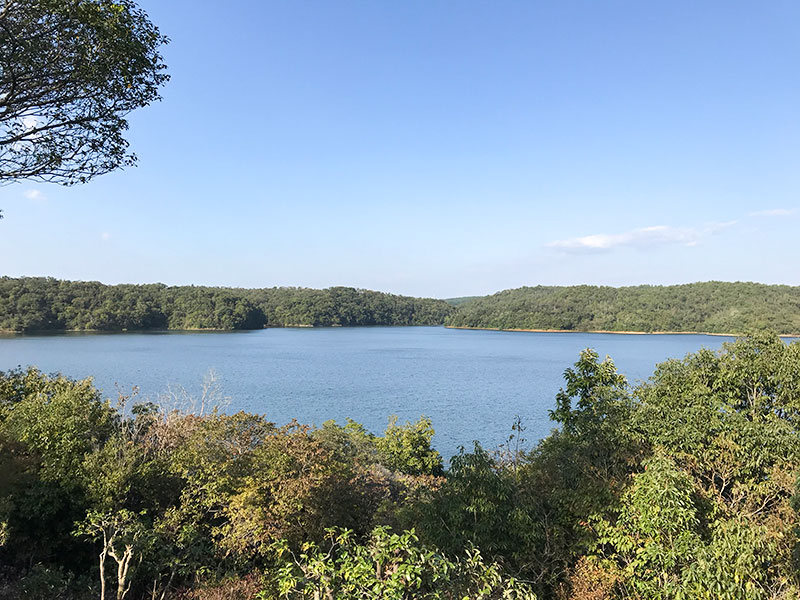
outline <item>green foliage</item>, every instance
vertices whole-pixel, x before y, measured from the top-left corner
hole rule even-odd
[[[66,184],[83,183],[96,176],[135,163],[136,157],[127,151],[128,144],[123,135],[128,126],[126,116],[132,111],[159,99],[159,89],[168,79],[159,49],[167,40],[132,0],[78,0],[67,2],[60,0],[8,0],[0,14],[0,181],[28,179]]]
[[[644,471],[635,477],[632,485],[623,496],[621,510],[614,525],[602,518],[596,523],[597,537],[596,543],[601,547],[606,546],[604,554],[617,564],[622,573],[627,594],[649,598],[681,598],[682,573],[694,560],[700,541],[700,520],[691,478],[679,469],[666,455],[659,453],[644,462]]]
[[[105,585],[123,565],[124,576],[118,580],[117,594],[140,597],[146,587],[157,596],[199,576],[213,580],[221,573],[242,574],[269,564],[273,557],[272,545],[281,540],[296,548],[306,541],[323,539],[328,526],[344,526],[364,535],[380,520],[396,521],[402,504],[435,484],[436,477],[405,474],[399,470],[441,471],[441,457],[429,446],[433,432],[429,421],[391,427],[389,444],[351,420],[342,428],[331,422],[319,430],[294,424],[279,428],[260,416],[241,413],[226,416],[215,411],[202,415],[163,411],[151,404],[133,406],[131,413],[119,412],[100,399],[90,380],[77,382],[61,376],[46,376],[31,368],[0,375],[0,556],[26,577],[29,563],[71,569],[85,577],[95,542],[111,563],[100,580]],[[127,399],[123,397],[118,410],[124,410]]]
[[[759,334],[725,345],[719,353],[705,350],[659,365],[650,381],[631,389],[610,361],[587,349],[566,373],[551,416],[559,428],[529,451],[511,444],[525,428],[516,421],[509,446],[492,453],[478,445],[453,457],[447,471],[431,444],[433,429],[428,419],[400,425],[392,418],[384,435],[374,435],[353,421],[313,428],[293,423],[280,428],[257,415],[164,411],[151,404],[116,410],[100,399],[90,382],[44,375],[33,369],[0,374],[0,569],[0,596],[37,598],[47,593],[73,599],[116,581],[116,598],[176,600],[252,596],[260,586],[262,598],[459,598],[543,597],[558,599],[788,599],[800,595],[798,465],[800,461],[800,344],[786,344],[774,335]]]
[[[320,539],[325,529],[338,523],[363,529],[369,518],[359,496],[359,488],[348,484],[355,474],[350,464],[342,463],[326,452],[305,427],[293,426],[275,435],[268,436],[254,452],[252,470],[244,479],[241,486],[231,498],[226,511],[228,522],[222,529],[222,546],[243,556],[258,554],[264,555],[271,544],[279,539],[286,539],[298,545],[302,540]]]
[[[382,464],[396,471],[412,475],[443,475],[443,463],[440,454],[430,446],[435,431],[429,418],[422,417],[415,423],[407,422],[403,425],[397,425],[397,416],[392,416],[384,436],[375,440]]]
[[[10,583],[6,586],[0,585],[0,600],[93,600],[97,597],[93,592],[91,584],[83,578],[79,578],[69,571],[59,567],[51,568],[37,563],[23,576],[18,580]]]
[[[41,461],[40,472],[43,479],[63,483],[73,481],[83,459],[87,453],[105,441],[111,433],[115,424],[116,414],[107,402],[102,402],[90,379],[74,382],[62,377],[58,377],[33,393],[29,393],[10,410],[3,422],[3,430],[8,436],[25,445],[28,450],[38,455]]]
[[[376,445],[376,436],[366,430],[364,426],[348,418],[345,425],[341,426],[332,420],[324,422],[322,427],[313,434],[327,452],[331,452],[338,460],[355,464],[366,465],[378,462],[378,451]]]
[[[314,432],[314,436],[320,441],[327,450],[337,453],[340,460],[351,461],[362,465],[379,462],[382,466],[398,473],[415,476],[429,475],[440,476],[444,474],[442,457],[431,445],[435,432],[429,418],[423,416],[414,423],[408,421],[402,425],[397,425],[397,416],[392,416],[383,436],[376,436],[370,433],[361,425],[348,418],[346,426],[339,426],[333,421],[325,422],[322,428]]]
[[[663,447],[683,463],[696,478],[708,496],[717,500],[730,514],[755,511],[765,501],[768,508],[790,495],[795,461],[800,457],[800,437],[798,433],[798,391],[800,384],[800,344],[786,345],[773,336],[761,335],[740,340],[725,346],[720,354],[703,350],[680,361],[674,360],[660,365],[651,381],[638,390],[641,406],[637,412],[635,425],[652,444]]]
[[[606,426],[609,421],[613,427],[622,426],[631,409],[625,377],[617,373],[613,361],[608,357],[600,363],[598,353],[588,348],[580,353],[579,361],[575,363],[574,368],[568,368],[564,374],[566,389],[560,390],[556,397],[557,409],[550,412],[550,418],[562,425],[564,431],[570,434],[580,436],[594,436],[598,428]]]
[[[87,504],[86,493],[82,478],[82,465],[86,456],[104,444],[117,425],[117,415],[107,402],[102,402],[90,379],[77,382],[61,376],[46,377],[34,369],[15,371],[0,379],[0,461],[3,467],[0,481],[0,522],[4,522],[5,540],[2,548],[10,559],[11,564],[65,553],[69,556],[76,551],[74,542],[68,534],[74,520],[81,518]]]
[[[701,598],[753,600],[774,597],[774,592],[787,591],[787,582],[774,566],[781,561],[778,547],[766,527],[742,515],[709,519],[692,477],[680,468],[662,450],[645,462],[645,471],[634,478],[633,484],[624,496],[622,508],[614,525],[602,519],[595,524],[598,534],[597,542],[603,565],[619,574],[618,591],[621,597],[677,599]]]
[[[746,283],[712,282],[670,286],[601,287],[593,286],[550,287],[546,286],[526,287],[505,291],[464,303],[445,321],[448,326],[507,329],[547,329],[577,331],[689,331],[719,333],[745,333],[752,330],[770,329],[785,333],[800,333],[800,287]]]
[[[130,592],[136,569],[142,562],[142,555],[155,540],[151,530],[144,519],[145,511],[137,514],[125,509],[110,511],[90,510],[83,521],[76,524],[74,535],[88,538],[100,544],[99,579],[100,577],[101,600],[105,600],[106,574],[106,562],[110,557],[116,565],[117,590],[116,595],[117,600],[123,600]]]
[[[565,372],[565,388],[559,392],[551,417],[562,426],[526,455],[491,454],[480,448],[454,458],[445,482],[423,512],[419,528],[424,538],[452,553],[470,542],[532,583],[543,596],[586,598],[751,598],[793,597],[798,591],[796,568],[797,515],[792,505],[800,453],[796,413],[800,372],[800,344],[786,345],[775,336],[758,335],[726,345],[719,354],[704,350],[680,360],[660,365],[651,381],[631,391],[609,358],[601,362],[595,352],[584,351],[575,366]]]
[[[160,511],[174,504],[177,500],[183,482],[171,472],[171,462],[166,454],[158,451],[146,437],[151,432],[139,429],[142,425],[141,416],[126,419],[110,438],[100,447],[85,455],[80,472],[91,504],[98,509],[110,511],[124,509],[135,511],[148,510]]]
[[[598,518],[599,552],[608,571],[620,575],[618,591],[621,597],[752,599],[795,596],[800,590],[792,559],[796,546],[797,517],[791,506],[800,455],[800,433],[797,427],[797,392],[800,381],[800,344],[785,345],[777,337],[763,334],[726,344],[719,354],[706,350],[660,365],[650,382],[636,390],[639,403],[632,419],[633,427],[655,452],[643,465],[646,470],[636,476],[615,517]]]
[[[95,282],[74,282],[43,278],[0,278],[0,330],[22,332],[68,330],[83,331],[108,331],[162,329],[187,330],[198,329],[231,330],[296,326],[439,325],[455,309],[442,300],[414,298],[341,287],[319,290],[300,288],[245,289],[185,286],[169,287],[161,284],[108,286]]]
[[[482,298],[482,296],[466,296],[462,297],[449,298],[445,301],[454,306],[459,306],[472,301],[478,299]]]
[[[470,543],[480,548],[491,557],[500,556],[510,559],[528,544],[524,539],[530,533],[527,508],[524,503],[520,482],[512,471],[497,461],[476,442],[472,453],[468,453],[462,448],[459,454],[453,457],[446,481],[435,495],[426,511],[423,530],[426,537],[435,545],[451,553],[456,553]]]
[[[261,596],[264,600],[271,598],[301,599],[306,598],[358,598],[380,600],[446,600],[467,598],[477,600],[495,598],[522,600],[535,600],[535,596],[525,584],[503,575],[497,564],[486,564],[477,549],[469,548],[459,558],[453,559],[422,545],[413,530],[398,534],[380,526],[374,530],[365,544],[359,544],[350,530],[332,529],[328,531],[324,544],[306,543],[298,554],[293,553],[284,542],[276,545],[278,557],[290,557],[283,565],[276,570],[274,590],[265,591]]]

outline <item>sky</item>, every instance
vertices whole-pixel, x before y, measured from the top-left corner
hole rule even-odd
[[[140,0],[139,4],[172,42],[162,50],[171,76],[160,102],[130,114],[128,135],[139,164],[71,188],[22,181],[0,188],[0,275],[142,283],[151,282],[248,287],[344,285],[418,296],[447,297],[484,294],[524,285],[607,285],[668,284],[710,280],[800,284],[800,37],[800,3],[794,2],[487,1],[319,2]]]

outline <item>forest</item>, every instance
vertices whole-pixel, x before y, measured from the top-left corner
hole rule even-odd
[[[457,310],[446,319],[446,324],[455,327],[510,329],[546,329],[580,331],[596,331],[677,332],[684,331],[739,334],[766,328],[785,334],[800,333],[800,287],[752,283],[711,281],[684,285],[615,287],[586,285],[563,287],[537,286],[508,290],[460,304]]]
[[[470,445],[446,463],[432,447],[433,424],[425,418],[402,424],[391,418],[384,434],[374,435],[353,421],[312,426],[270,423],[268,415],[223,412],[214,406],[214,389],[203,403],[176,405],[137,404],[135,397],[102,399],[90,380],[78,381],[29,369],[4,372],[0,382],[0,599],[124,600],[345,599],[544,599],[567,600],[636,599],[788,599],[800,595],[800,534],[798,480],[800,448],[800,343],[786,344],[773,334],[760,334],[659,364],[649,380],[632,387],[612,363],[587,348],[564,374],[564,384],[552,403],[553,434],[533,445],[526,443],[524,422],[511,425],[507,443],[493,449]]]
[[[766,328],[784,334],[800,333],[800,287],[751,283],[707,282],[670,286],[601,287],[591,286],[548,287],[540,286],[506,290],[490,296],[454,298],[447,300],[411,297],[346,287],[320,289],[281,287],[255,289],[149,284],[106,285],[96,282],[63,281],[51,278],[20,278],[0,277],[0,332],[72,331],[177,330],[228,330],[304,326],[445,325],[453,327],[585,331],[686,331],[739,334]]]
[[[20,278],[0,277],[0,331],[26,332],[68,330],[81,331],[112,331],[161,329],[184,330],[209,329],[220,330],[257,329],[264,327],[305,326],[418,325],[439,325],[454,308],[442,300],[422,299],[344,287],[334,287],[322,290],[303,288],[246,289],[185,286],[172,287],[161,284],[131,285],[105,285],[98,282],[63,281],[52,278]]]

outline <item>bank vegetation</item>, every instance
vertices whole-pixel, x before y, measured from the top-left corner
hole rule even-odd
[[[496,450],[470,444],[446,464],[432,446],[433,424],[425,418],[407,424],[391,420],[384,434],[374,435],[355,422],[310,427],[296,423],[274,424],[265,415],[221,412],[206,402],[197,407],[136,404],[136,398],[103,399],[90,380],[77,381],[27,368],[0,375],[0,599],[194,600],[308,598],[437,598],[668,599],[701,598],[756,600],[796,598],[800,592],[798,466],[800,462],[800,343],[786,344],[774,335],[758,334],[724,346],[720,352],[705,350],[660,364],[647,382],[632,387],[609,360],[587,349],[565,373],[564,387],[553,400],[553,434],[532,446],[524,442],[524,423],[513,424],[508,442]]]

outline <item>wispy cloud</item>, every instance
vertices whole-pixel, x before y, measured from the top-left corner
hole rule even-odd
[[[101,239],[104,241],[109,241],[111,238],[111,234],[107,232],[103,232],[101,235]]]
[[[736,224],[736,220],[725,222],[709,224],[703,227],[673,227],[661,225],[642,228],[615,234],[608,234],[602,233],[554,241],[546,244],[546,247],[569,253],[593,253],[609,251],[621,247],[646,248],[657,246],[674,244],[678,245],[693,246],[699,243],[703,238]]]
[[[30,201],[36,203],[42,203],[46,201],[46,196],[40,191],[36,189],[28,189],[23,192],[24,197]]]
[[[773,209],[763,210],[751,212],[748,216],[753,217],[781,217],[794,215],[796,213],[796,209],[775,208],[777,209]]]

